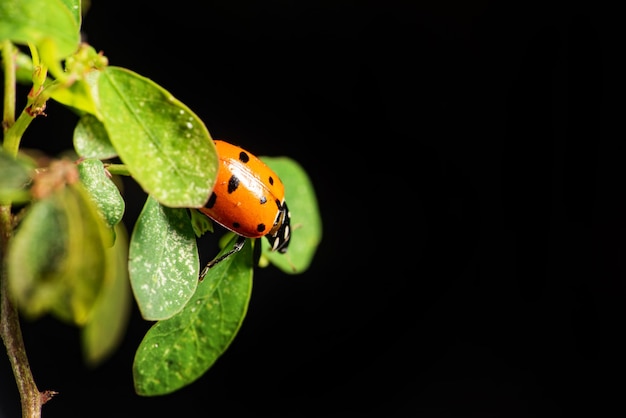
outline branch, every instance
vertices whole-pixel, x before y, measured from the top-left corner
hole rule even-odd
[[[51,391],[39,392],[32,374],[27,356],[20,326],[18,312],[10,297],[8,286],[8,274],[6,264],[6,258],[9,239],[12,233],[12,219],[10,205],[0,205],[0,260],[1,264],[0,273],[0,335],[4,343],[13,371],[20,395],[23,418],[41,418],[41,409],[43,404],[57,393]]]

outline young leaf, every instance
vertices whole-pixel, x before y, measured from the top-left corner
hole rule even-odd
[[[262,239],[262,256],[266,258],[279,269],[288,274],[298,274],[307,270],[314,256],[322,237],[322,222],[313,185],[304,169],[295,161],[286,157],[260,157],[264,162],[273,169],[283,182],[285,187],[285,199],[291,215],[291,237],[287,253],[283,254],[276,252],[272,252],[268,240]]]
[[[193,297],[181,312],[167,320],[157,322],[146,334],[136,352],[133,367],[133,374],[136,392],[143,396],[155,396],[173,392],[191,383],[204,374],[226,350],[236,335],[246,315],[252,287],[252,242],[247,242],[242,249],[215,266],[198,286],[197,290]],[[234,237],[230,244],[222,253],[231,249],[237,237]]]
[[[114,246],[106,250],[105,275],[103,288],[96,302],[91,316],[81,331],[81,339],[84,358],[86,363],[91,366],[96,366],[108,357],[120,344],[127,326],[132,306],[131,291],[128,280],[128,237],[123,223],[118,223],[115,227],[117,239]]]
[[[80,119],[74,130],[73,139],[74,148],[79,156],[87,158],[110,159],[117,156],[115,149],[109,140],[108,135],[104,126],[96,117],[90,114],[85,114]]]
[[[75,109],[77,113],[81,114],[82,113],[95,115],[99,115],[96,105],[96,101],[93,96],[94,92],[88,82],[84,79],[77,79],[72,85],[67,88],[57,89],[52,92],[51,98],[64,105]],[[91,73],[93,77],[97,77],[101,73],[94,69]]]
[[[78,170],[80,179],[92,198],[107,224],[112,227],[122,220],[125,209],[125,203],[117,187],[106,173],[102,161],[94,158],[88,158],[81,161],[78,165]]]
[[[136,223],[131,237],[129,253],[129,270],[131,285],[142,316],[147,320],[160,320],[168,318],[180,311],[187,303],[196,289],[199,273],[199,261],[196,238],[187,213],[187,209],[166,207],[161,205],[152,197],[148,198]]]
[[[150,80],[123,68],[108,66],[99,77],[98,84],[101,115],[111,142],[134,178],[148,194],[164,205],[172,207],[200,207],[205,204],[215,182],[218,166],[218,161],[215,146],[203,122],[189,109],[165,90]]]
[[[72,54],[77,48],[80,42],[80,26],[81,22],[80,9],[80,0],[1,0],[0,5],[0,40],[8,39],[16,43],[25,45],[31,41],[40,48],[44,43],[54,45],[52,59],[60,60]]]
[[[87,193],[78,182],[60,189],[46,198],[34,203],[23,220],[10,244],[8,255],[8,275],[10,289],[23,313],[28,317],[35,317],[50,312],[62,320],[79,325],[83,324],[88,320],[104,280],[107,228]]]

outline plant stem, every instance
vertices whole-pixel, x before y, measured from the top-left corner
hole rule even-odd
[[[1,205],[0,210],[0,257],[2,261],[0,273],[0,335],[6,348],[7,354],[11,364],[20,395],[23,418],[39,418],[41,414],[41,407],[53,394],[49,392],[40,393],[34,380],[29,364],[21,331],[18,312],[10,297],[8,286],[6,260],[7,248],[12,229],[10,205]]]
[[[8,127],[12,126],[15,120],[15,105],[16,93],[15,88],[16,84],[15,63],[15,56],[16,52],[12,43],[8,40],[4,40],[1,45],[2,53],[3,72],[5,76],[4,88],[3,121],[4,132]]]
[[[17,52],[13,44],[9,41],[5,39],[0,45],[4,78],[4,91],[2,129],[4,136],[2,145],[5,152],[14,157],[17,155],[22,137],[24,133],[34,118],[43,111],[44,105],[40,112],[37,108],[38,113],[28,112],[33,98],[29,98],[29,105],[20,115],[16,122],[15,117],[16,83],[16,56]]]
[[[9,155],[16,156],[18,152],[21,140],[25,131],[35,117],[23,111],[15,123],[6,130],[4,138],[4,149]]]
[[[10,240],[13,233],[13,217],[10,204],[0,204],[0,335],[5,347],[19,391],[23,418],[40,418],[42,405],[56,393],[51,391],[40,392],[37,387],[31,371],[21,331],[18,311],[11,298],[8,286],[8,272],[6,259]],[[5,40],[0,46],[2,50],[3,73],[5,74],[2,128],[4,136],[2,145],[5,152],[15,157],[18,152],[20,142],[24,132],[34,117],[24,112],[15,122],[15,50],[11,42]]]
[[[121,164],[105,164],[104,166],[107,171],[111,174],[120,175],[130,176],[131,175],[126,166],[127,165]]]

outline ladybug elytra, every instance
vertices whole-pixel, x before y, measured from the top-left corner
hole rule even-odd
[[[214,140],[219,160],[217,179],[211,195],[206,205],[198,210],[227,229],[239,235],[237,242],[229,252],[218,258],[213,260],[205,267],[200,276],[201,279],[211,267],[242,248],[246,238],[259,238],[264,236],[269,240],[272,251],[286,253],[290,238],[290,214],[284,199],[284,185],[275,172],[257,157],[240,147],[221,140]]]

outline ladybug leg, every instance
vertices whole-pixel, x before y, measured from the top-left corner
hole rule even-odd
[[[209,262],[207,264],[201,272],[199,276],[199,281],[203,280],[205,276],[211,268],[231,255],[241,250],[245,243],[246,237],[239,235],[232,249],[226,253],[221,256],[216,258]]]

